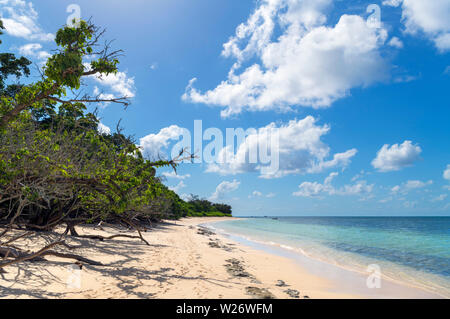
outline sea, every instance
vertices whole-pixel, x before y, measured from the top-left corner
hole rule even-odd
[[[366,274],[375,269],[386,280],[425,290],[446,298],[450,298],[450,217],[272,217],[265,218],[246,218],[219,222],[211,225],[216,231],[268,247],[273,247],[300,255],[362,274]]]

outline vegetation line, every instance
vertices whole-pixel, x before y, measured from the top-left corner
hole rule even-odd
[[[92,77],[104,77],[118,72],[119,59],[124,51],[111,49],[111,42],[101,41],[106,32],[89,21],[82,21],[74,27],[64,26],[56,33],[55,42],[57,48],[39,71],[39,80],[22,85],[21,80],[29,76],[31,61],[7,52],[0,53],[0,255],[3,259],[0,269],[20,262],[45,261],[44,256],[52,256],[71,259],[94,265],[102,264],[77,255],[55,250],[62,248],[77,248],[64,243],[69,236],[105,241],[120,238],[138,239],[149,246],[148,242],[142,235],[153,223],[165,219],[177,219],[188,216],[231,216],[231,206],[212,203],[194,196],[188,202],[182,199],[165,185],[163,179],[157,176],[157,169],[164,168],[176,169],[181,162],[195,158],[185,150],[181,150],[176,158],[166,160],[146,158],[132,137],[124,135],[119,123],[115,132],[109,135],[98,131],[99,120],[95,109],[103,103],[113,103],[127,107],[132,103],[127,96],[106,98],[101,94],[93,96],[86,92],[86,81]],[[138,234],[134,235],[117,234],[108,237],[97,235],[79,235],[76,229],[80,224],[99,224],[103,222],[116,225],[124,225]],[[59,231],[65,225],[65,231],[58,235],[58,240],[33,253],[25,252],[15,246],[26,246],[26,240],[37,240],[40,234]],[[4,27],[0,19],[0,36]]]

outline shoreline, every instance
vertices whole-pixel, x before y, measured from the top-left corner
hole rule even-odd
[[[268,253],[286,257],[294,261],[300,266],[307,269],[310,272],[330,281],[341,292],[355,294],[362,298],[379,298],[400,299],[404,298],[421,299],[448,299],[448,297],[437,292],[432,291],[424,287],[400,280],[381,274],[382,285],[382,289],[369,289],[366,285],[366,280],[369,274],[339,264],[331,263],[323,259],[315,258],[300,250],[293,251],[280,245],[266,243],[244,237],[238,234],[226,233],[218,233],[221,235],[227,237],[242,244]],[[211,221],[204,224],[207,225],[217,223],[221,221]],[[217,231],[214,225],[212,228]]]
[[[249,299],[255,298],[306,299],[325,299],[368,298],[357,290],[339,287],[333,279],[320,272],[311,271],[310,266],[288,256],[283,256],[241,243],[233,239],[209,231],[201,225],[223,221],[231,218],[186,218],[179,221],[160,223],[152,230],[142,234],[151,246],[147,246],[138,240],[128,239],[115,239],[102,242],[69,237],[68,243],[72,245],[83,245],[77,252],[87,258],[102,262],[105,266],[83,265],[83,269],[74,268],[74,263],[54,257],[48,257],[49,262],[37,262],[14,265],[6,268],[7,273],[0,274],[0,298],[103,299]],[[106,236],[117,233],[118,229],[106,228],[99,230],[89,226],[79,227],[79,233],[88,235],[99,234]],[[46,239],[38,237],[25,244],[33,251],[42,246]],[[408,295],[404,298],[415,298]]]

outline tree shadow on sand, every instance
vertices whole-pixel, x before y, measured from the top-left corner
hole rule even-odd
[[[142,292],[148,286],[158,284],[162,287],[163,283],[170,285],[179,280],[200,280],[224,287],[228,282],[212,278],[208,278],[201,276],[188,276],[177,274],[174,268],[162,268],[155,270],[141,268],[143,261],[142,255],[147,254],[149,249],[157,251],[168,246],[162,245],[152,245],[148,246],[137,240],[118,240],[98,241],[87,239],[71,237],[70,244],[82,247],[75,251],[85,256],[95,255],[114,259],[113,261],[103,266],[83,265],[83,270],[89,270],[95,277],[112,279],[109,293],[114,298],[119,298],[123,296],[127,298],[155,298],[155,291]],[[97,298],[95,291],[85,290],[62,292],[52,292],[47,289],[49,285],[57,283],[61,285],[66,285],[66,278],[61,278],[52,273],[49,265],[53,266],[68,267],[73,266],[74,262],[53,260],[44,262],[33,262],[21,263],[8,268],[6,274],[0,274],[0,298],[10,298],[17,295],[23,298],[69,298],[74,295],[83,295],[89,298]],[[174,225],[171,224],[158,226],[158,232]]]

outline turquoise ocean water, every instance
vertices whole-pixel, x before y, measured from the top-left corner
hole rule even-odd
[[[262,244],[274,246],[342,267],[362,273],[366,273],[368,265],[376,264],[380,266],[382,274],[385,278],[417,287],[439,294],[450,299],[450,217],[311,217],[282,217],[277,219],[267,218],[253,218],[220,222],[213,225],[218,231],[239,236],[245,239]]]

